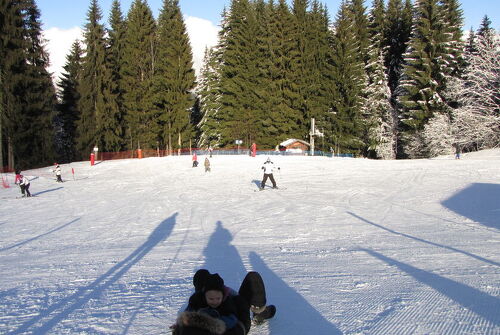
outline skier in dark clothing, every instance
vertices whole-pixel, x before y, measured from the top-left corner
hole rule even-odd
[[[275,168],[274,164],[268,156],[267,161],[263,164],[262,168],[264,171],[263,179],[260,186],[260,190],[263,190],[265,186],[266,182],[268,178],[270,179],[274,189],[278,188],[275,181],[273,174],[274,168]],[[280,170],[280,167],[278,167],[278,170]]]
[[[253,319],[255,323],[260,323],[274,316],[276,309],[273,305],[266,306],[265,288],[261,276],[256,272],[249,272],[244,279],[238,292],[226,286],[218,274],[210,274],[205,268],[197,271],[193,278],[193,283],[195,287],[195,293],[190,297],[188,306],[185,312],[181,313],[175,325],[171,327],[175,335],[207,335],[211,334],[238,335],[246,335],[251,328],[250,310],[253,312]]]

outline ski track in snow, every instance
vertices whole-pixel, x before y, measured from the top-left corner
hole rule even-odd
[[[274,157],[275,163],[282,168],[275,175],[280,190],[256,191],[262,177],[260,167],[266,157],[215,156],[211,159],[212,171],[205,173],[203,167],[192,168],[189,156],[99,162],[91,168],[88,161],[62,165],[64,183],[58,185],[45,168],[23,172],[32,179],[30,191],[38,197],[27,199],[15,199],[20,193],[16,185],[0,192],[0,334],[170,334],[168,329],[192,292],[191,276],[201,266],[220,273],[228,285],[237,288],[247,271],[258,270],[265,280],[269,302],[278,307],[276,317],[263,325],[253,327],[249,335],[430,334],[500,335],[500,149],[464,155],[459,162],[447,156],[432,160],[382,161],[318,157]],[[75,168],[75,181],[69,173]]]

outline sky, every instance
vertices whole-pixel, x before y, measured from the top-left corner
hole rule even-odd
[[[48,48],[51,58],[51,72],[59,73],[66,60],[66,55],[75,39],[81,34],[81,28],[85,25],[87,12],[91,0],[35,0],[41,12],[41,19],[45,33],[45,37],[49,40]],[[195,65],[195,69],[199,71],[202,61],[205,48],[215,45],[217,38],[217,32],[219,28],[220,16],[225,6],[229,6],[231,0],[179,0],[181,10],[185,17],[185,21],[191,40]],[[462,0],[461,2],[464,13],[464,29],[478,28],[484,15],[489,15],[494,28],[500,29],[500,1],[488,0]],[[112,2],[112,0],[97,0],[103,15],[103,23],[107,24]],[[321,0],[327,6],[331,17],[335,16],[341,2],[340,0]],[[155,18],[157,18],[163,2],[162,0],[147,0]],[[126,15],[133,0],[121,0],[121,10]],[[370,6],[371,1],[365,3]]]
[[[214,155],[211,159],[211,172],[205,172],[202,165],[193,169],[190,155],[104,161],[92,166],[86,161],[61,164],[63,184],[56,182],[51,166],[22,172],[30,181],[31,198],[17,198],[21,194],[12,174],[0,175],[9,188],[0,187],[0,334],[17,335],[23,334],[164,335],[193,291],[192,276],[200,268],[219,273],[227,285],[237,290],[247,271],[258,271],[264,279],[268,303],[278,306],[276,316],[264,325],[252,327],[251,335],[352,335],[357,334],[378,335],[397,334],[500,335],[500,149],[463,154],[459,161],[448,155],[434,159],[386,161],[362,159],[301,156],[270,156],[279,170],[274,173],[279,189],[258,190],[266,155]],[[203,152],[197,152],[201,163],[206,157]]]

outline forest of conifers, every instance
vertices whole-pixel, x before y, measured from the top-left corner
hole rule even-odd
[[[217,45],[206,51],[202,70],[195,76],[190,41],[177,0],[165,0],[156,19],[145,0],[135,0],[124,15],[119,0],[114,0],[106,24],[98,0],[90,0],[82,41],[76,40],[67,56],[63,74],[53,83],[41,28],[40,13],[34,0],[0,0],[0,165],[25,169],[55,162],[68,162],[85,159],[96,145],[103,152],[158,148],[164,150],[192,147],[230,148],[238,138],[246,147],[255,142],[260,149],[271,149],[284,140],[294,138],[309,141],[312,118],[323,137],[316,137],[316,149],[378,159],[419,158],[494,147],[500,144],[500,38],[486,15],[477,30],[464,31],[462,11],[458,0],[373,0],[367,7],[364,0],[345,0],[333,13],[318,0],[234,0],[222,11]]]

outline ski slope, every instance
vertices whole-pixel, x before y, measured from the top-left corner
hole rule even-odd
[[[219,273],[228,285],[237,288],[247,271],[259,270],[267,285],[268,302],[277,305],[277,316],[265,324],[252,328],[250,335],[421,334],[500,334],[500,149],[462,155],[460,161],[448,156],[430,160],[381,161],[319,157],[272,157],[281,170],[276,175],[278,185],[286,189],[255,192],[262,176],[260,168],[266,156],[214,156],[211,160],[212,173],[205,173],[202,164],[205,157],[199,156],[200,166],[192,169],[190,156],[105,161],[91,167],[88,161],[62,165],[64,184],[57,183],[48,168],[23,172],[32,179],[30,189],[35,198],[15,199],[21,194],[17,185],[0,191],[0,334],[170,334],[168,328],[192,292],[191,276],[200,267]],[[11,174],[6,177],[11,184],[15,178]]]

